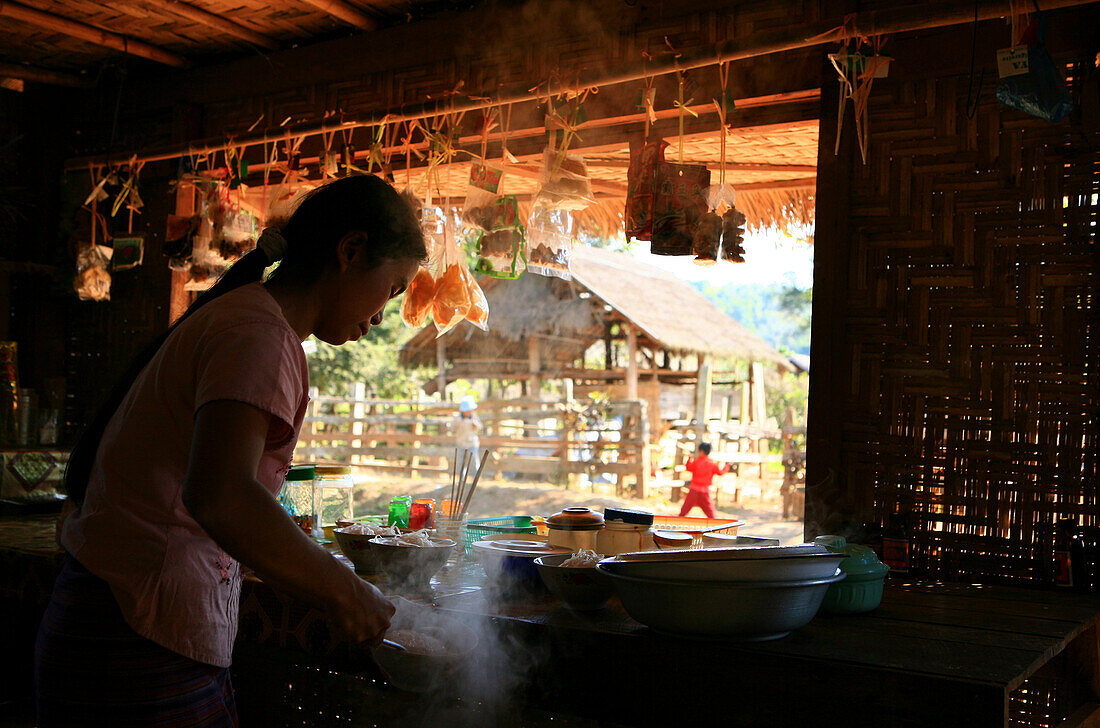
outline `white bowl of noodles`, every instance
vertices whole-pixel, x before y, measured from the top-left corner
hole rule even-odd
[[[393,537],[377,537],[369,540],[369,547],[376,563],[387,575],[394,584],[422,590],[428,587],[431,579],[446,562],[456,545],[455,540],[430,537],[424,530]]]

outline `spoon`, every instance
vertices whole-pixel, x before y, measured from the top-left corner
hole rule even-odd
[[[404,652],[408,651],[406,647],[400,644],[393,641],[387,639],[383,639],[382,642],[383,645]]]

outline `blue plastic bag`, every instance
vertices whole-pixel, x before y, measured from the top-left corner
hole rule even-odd
[[[1053,122],[1059,121],[1072,111],[1074,104],[1063,75],[1056,66],[1045,45],[1046,18],[1040,14],[1038,21],[1038,35],[1036,41],[1028,46],[1028,73],[1002,78],[997,90],[997,98],[1001,103],[1029,114]]]

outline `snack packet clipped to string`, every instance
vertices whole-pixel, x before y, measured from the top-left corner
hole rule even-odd
[[[572,243],[572,215],[566,210],[545,208],[536,202],[532,208],[526,229],[527,235],[527,270],[540,275],[571,279],[569,268]]]
[[[476,228],[487,231],[495,229],[494,222],[498,212],[495,204],[498,199],[503,173],[501,169],[476,161],[471,167],[462,214],[463,222]]]
[[[689,255],[693,253],[696,228],[702,216],[708,211],[707,194],[710,181],[710,171],[706,166],[681,164],[661,161],[657,166],[657,187],[654,206],[654,224],[651,239],[651,253],[658,255]]]
[[[718,184],[709,186],[707,194],[707,211],[700,216],[693,233],[693,251],[695,255],[694,264],[711,267],[718,260],[723,230],[723,215],[727,210],[732,209],[735,196],[732,186],[725,184]]]
[[[594,200],[586,163],[581,155],[551,148],[544,150],[541,174],[541,185],[536,197],[535,204],[554,210],[583,210],[592,204]]]
[[[667,142],[659,138],[645,139],[632,139],[630,143],[630,159],[628,171],[628,189],[624,215],[626,236],[642,241],[649,241],[653,232],[655,199],[657,188],[657,171],[658,163],[664,160],[664,149],[668,146]]]
[[[431,313],[436,287],[436,280],[428,268],[421,266],[404,294],[401,306],[402,319],[406,325],[418,328],[424,325]]]
[[[471,305],[470,291],[465,271],[468,275],[463,254],[456,241],[450,226],[444,225],[444,246],[442,262],[442,273],[437,279],[432,306],[432,316],[439,336],[445,333],[465,319]]]
[[[480,258],[478,269],[497,277],[515,278],[522,274],[526,267],[525,234],[524,227],[520,221],[518,199],[514,194],[496,198],[486,219],[487,225],[477,239],[478,250]]]
[[[74,289],[80,300],[101,301],[110,301],[111,276],[108,270],[113,252],[112,246],[96,245],[88,245],[77,254],[77,273],[74,280]]]
[[[467,321],[484,331],[488,331],[488,304],[486,296],[473,275],[466,266],[462,264],[461,271],[466,282],[470,304],[465,317]]]

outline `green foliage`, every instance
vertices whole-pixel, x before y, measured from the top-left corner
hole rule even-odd
[[[800,289],[792,284],[757,284],[720,286],[706,282],[697,282],[692,284],[709,300],[752,332],[781,352],[810,354],[810,316],[812,296],[812,289]]]
[[[400,348],[417,332],[402,322],[396,302],[392,302],[381,324],[371,329],[366,336],[356,341],[335,347],[316,340],[317,351],[307,356],[311,385],[318,387],[322,394],[346,394],[349,385],[361,382],[366,384],[369,393],[376,397],[401,399],[414,396],[416,390],[432,375],[424,370],[412,370],[401,367],[398,358]]]

